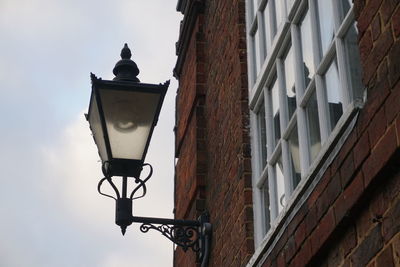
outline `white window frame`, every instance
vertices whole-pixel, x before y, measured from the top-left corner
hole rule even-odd
[[[354,113],[362,104],[362,89],[360,84],[355,89],[351,84],[345,49],[344,38],[349,29],[354,25],[353,7],[350,8],[346,15],[341,14],[341,8],[338,0],[332,0],[334,23],[334,37],[325,55],[321,55],[318,15],[317,0],[246,0],[246,15],[248,54],[250,119],[252,148],[253,190],[255,239],[256,248],[271,237],[276,229],[301,193],[323,158],[327,153],[331,153],[331,145],[338,139]],[[335,57],[337,62],[343,113],[332,130],[329,122],[328,105],[324,81],[324,74]],[[311,25],[313,60],[315,71],[308,85],[304,87],[303,63],[301,45],[301,36],[299,22],[308,11],[311,21]],[[309,136],[307,122],[306,106],[314,91],[317,97],[319,120],[321,148],[314,160],[310,159]],[[296,109],[290,119],[288,115],[283,60],[288,49],[292,49],[295,65]],[[288,139],[291,131],[297,125],[300,157],[301,181],[297,187],[293,184],[291,163]],[[281,137],[276,145],[274,144],[272,123],[270,88],[274,82],[278,83],[279,93],[280,121]],[[277,185],[275,177],[274,166],[279,157],[282,159],[284,176],[284,191],[286,204],[282,211],[278,212],[277,193]],[[260,105],[264,105],[266,121],[267,143],[267,163],[261,162],[260,132],[257,114],[260,109]],[[276,18],[274,5],[280,3],[284,15],[279,25],[274,26]],[[269,207],[264,207],[264,196],[263,189],[267,182],[269,191]],[[265,29],[264,20],[267,13],[269,29]],[[255,44],[254,34],[258,34],[259,45]]]

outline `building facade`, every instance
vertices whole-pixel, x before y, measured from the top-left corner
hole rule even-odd
[[[271,0],[178,0],[177,10],[184,15],[177,44],[177,62],[173,73],[179,82],[176,100],[176,136],[175,217],[192,219],[207,211],[214,228],[209,266],[400,266],[400,1],[394,0]],[[196,266],[196,254],[176,248],[174,256],[174,266]]]

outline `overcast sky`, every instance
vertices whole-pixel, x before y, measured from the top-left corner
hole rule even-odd
[[[98,155],[86,121],[83,114],[87,111],[91,87],[88,73],[92,72],[104,79],[113,79],[112,71],[125,41],[131,47],[134,60],[140,69],[139,80],[148,83],[161,83],[171,78],[171,84],[151,143],[146,161],[153,165],[154,173],[148,184],[148,193],[145,198],[134,202],[134,214],[142,216],[172,217],[173,201],[173,143],[174,105],[177,83],[171,74],[175,63],[175,43],[178,37],[180,14],[175,11],[177,0],[0,0],[0,236],[0,267],[123,267],[127,266],[148,267],[172,266],[172,243],[156,232],[144,234],[140,232],[137,225],[129,226],[124,238],[114,223],[115,201],[97,194],[97,183],[102,177]]]

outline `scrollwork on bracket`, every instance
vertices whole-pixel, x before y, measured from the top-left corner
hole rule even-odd
[[[148,232],[151,229],[158,231],[163,235],[180,247],[186,252],[190,247],[194,252],[200,252],[199,241],[200,237],[199,228],[194,226],[184,226],[170,225],[162,224],[158,226],[148,223],[143,223],[140,227],[140,231],[144,233]]]

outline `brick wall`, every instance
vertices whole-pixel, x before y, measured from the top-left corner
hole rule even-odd
[[[185,57],[181,73],[177,73],[179,80],[179,88],[177,98],[176,138],[178,163],[176,167],[176,217],[196,218],[202,210],[208,210],[213,227],[212,251],[209,266],[243,266],[253,253],[253,225],[250,159],[248,99],[246,55],[245,14],[244,0],[237,1],[225,0],[209,0],[204,2],[202,14],[197,17],[196,25],[193,30],[186,54],[177,57]],[[194,266],[193,257],[177,249],[175,253],[175,266]],[[184,40],[183,35],[179,40]]]
[[[216,0],[207,2],[205,13],[205,37],[207,45],[205,50],[207,75],[207,90],[205,108],[208,165],[206,198],[207,208],[210,213],[214,229],[213,245],[210,266],[240,266],[245,264],[253,252],[253,216],[252,212],[251,171],[248,121],[247,72],[246,61],[245,8],[244,1]]]

